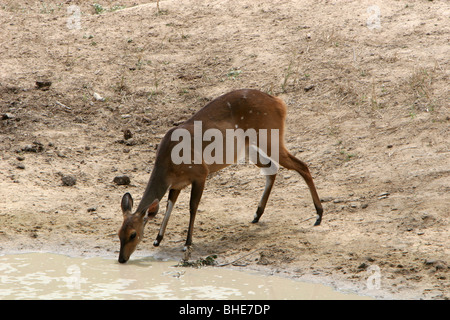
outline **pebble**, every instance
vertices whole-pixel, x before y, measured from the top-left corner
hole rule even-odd
[[[70,175],[63,175],[61,179],[62,179],[62,182],[63,186],[74,186],[76,183],[76,178],[74,176]]]
[[[124,138],[126,140],[131,139],[133,136],[132,132],[128,129],[124,129],[126,130],[123,130]]]
[[[99,94],[95,92],[94,93],[93,95],[94,97],[97,101],[105,101],[105,98],[104,98]]]
[[[11,120],[15,118],[15,116],[13,114],[9,113],[4,113],[3,115],[2,113],[1,119],[4,120]]]
[[[113,182],[117,184],[118,185],[129,185],[130,183],[130,178],[126,175],[120,175],[122,176],[118,176],[114,177]]]
[[[367,269],[368,265],[364,262],[362,263],[358,266],[358,269]]]
[[[48,81],[37,81],[35,82],[36,86],[36,88],[44,91],[50,90],[49,89],[52,84],[52,82],[47,80]]]
[[[424,264],[428,266],[432,266],[434,267],[436,272],[439,271],[449,269],[450,267],[448,267],[445,261],[433,259],[426,259],[424,262]]]
[[[42,143],[38,142],[32,142],[34,143],[30,145],[26,145],[26,146],[22,148],[22,151],[27,152],[36,152],[34,153],[42,152],[44,151],[44,147]]]
[[[380,194],[379,193],[378,198],[379,200],[384,199],[385,199],[391,194],[388,192],[384,192]]]
[[[436,263],[438,261],[434,259],[425,259],[424,263],[427,265],[432,265]]]

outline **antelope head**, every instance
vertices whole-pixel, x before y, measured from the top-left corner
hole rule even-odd
[[[149,218],[154,217],[158,211],[159,207],[159,203],[158,198],[154,200],[147,209],[142,212],[138,212],[132,213],[133,201],[131,194],[127,193],[122,197],[121,205],[124,221],[118,233],[120,241],[120,251],[118,260],[121,264],[127,262],[139,243],[143,239],[144,228]]]

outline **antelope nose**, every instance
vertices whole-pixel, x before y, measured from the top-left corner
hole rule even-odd
[[[124,258],[120,255],[118,259],[118,262],[121,263],[125,263],[129,260]]]

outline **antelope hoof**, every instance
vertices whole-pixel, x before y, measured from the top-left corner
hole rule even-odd
[[[320,217],[319,216],[314,224],[314,226],[319,226],[321,223],[322,218]]]
[[[162,235],[158,234],[156,238],[156,239],[153,244],[155,247],[159,246],[160,242],[162,241],[163,237]]]
[[[185,246],[183,249],[184,254],[183,255],[183,261],[189,261],[192,250],[191,246]]]

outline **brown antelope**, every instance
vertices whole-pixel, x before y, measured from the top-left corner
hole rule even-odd
[[[323,209],[307,165],[289,153],[284,144],[284,128],[286,113],[286,104],[280,99],[256,90],[245,89],[231,92],[221,96],[209,103],[185,122],[167,132],[158,147],[154,167],[142,198],[136,211],[132,214],[133,200],[129,192],[124,195],[121,202],[124,221],[119,231],[120,245],[119,263],[126,263],[143,237],[144,227],[150,218],[154,218],[158,211],[160,202],[165,193],[169,190],[166,212],[153,246],[158,246],[163,238],[170,215],[181,190],[188,185],[192,186],[190,200],[190,221],[184,249],[186,253],[183,259],[188,260],[192,238],[195,217],[207,176],[237,161],[244,151],[247,156],[254,151],[252,161],[266,173],[266,184],[252,223],[258,223],[263,213],[276,176],[276,170],[268,170],[278,164],[290,170],[295,170],[302,176],[309,188],[317,214],[316,226],[321,223]],[[266,148],[255,148],[255,139],[265,137]],[[243,143],[234,147],[234,142],[244,135]],[[194,136],[194,141],[186,139],[188,134]],[[274,133],[267,139],[267,129]],[[252,129],[256,134],[248,134]],[[227,138],[232,137],[231,144]],[[183,136],[183,145],[180,141]],[[225,144],[227,148],[223,151]]]

